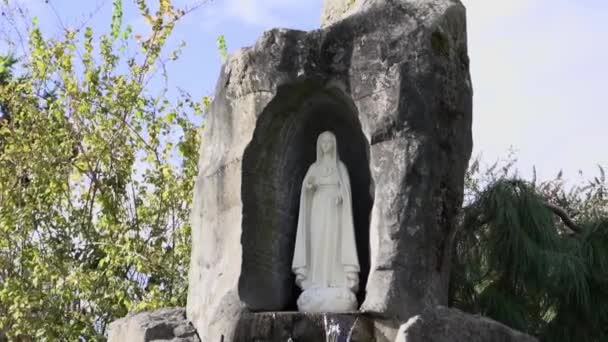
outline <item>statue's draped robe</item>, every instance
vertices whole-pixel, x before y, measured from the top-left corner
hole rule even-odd
[[[308,170],[303,182],[300,202],[296,241],[292,270],[296,273],[305,270],[305,278],[302,284],[304,290],[315,287],[347,287],[347,272],[358,273],[360,269],[358,261],[353,222],[351,188],[347,169],[334,153],[335,163],[330,169],[334,169],[328,176],[326,168],[318,161],[312,164]],[[314,190],[306,190],[306,185],[314,176],[316,186]],[[335,202],[339,194],[343,200],[340,204]],[[317,149],[318,157],[321,152]],[[336,146],[334,141],[334,151]]]

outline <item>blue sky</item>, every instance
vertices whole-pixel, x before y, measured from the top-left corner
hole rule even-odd
[[[481,153],[487,164],[504,157],[514,148],[519,159],[518,166],[524,176],[529,176],[534,164],[540,178],[550,178],[563,168],[566,178],[578,179],[578,170],[582,170],[589,176],[597,174],[596,164],[608,167],[608,22],[608,0],[462,0],[468,11],[469,50],[474,90],[474,156]],[[263,31],[275,27],[284,27],[308,30],[318,28],[322,0],[213,0],[187,16],[175,32],[175,39],[187,42],[181,59],[170,67],[173,83],[198,97],[212,94],[221,63],[215,39],[221,34],[225,35],[229,51],[253,44]],[[23,2],[37,16],[45,29],[59,31],[60,26],[53,7],[66,26],[76,25],[99,5],[101,9],[89,23],[95,28],[107,29],[112,0],[49,0],[51,6],[43,0],[8,0]],[[136,32],[145,28],[137,17],[131,0],[125,0],[125,22],[131,24]],[[193,4],[195,0],[179,0],[176,4]]]

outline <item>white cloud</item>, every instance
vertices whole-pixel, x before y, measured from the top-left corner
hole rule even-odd
[[[247,26],[257,29],[268,29],[276,27],[290,27],[290,22],[289,17],[297,14],[299,10],[311,8],[311,3],[307,3],[303,0],[224,0],[208,4],[206,8],[204,18],[201,23],[202,27],[207,31],[211,31],[216,30],[218,26],[235,24]],[[320,0],[311,0],[320,3]]]
[[[537,0],[510,0],[506,1],[490,0],[461,0],[467,9],[468,19],[469,23],[473,22],[476,27],[483,27],[510,18],[528,10],[536,5],[541,1]]]
[[[604,133],[608,127],[608,119],[604,107],[605,81],[608,77],[608,47],[601,43],[608,34],[608,7],[591,9],[580,2],[557,1],[494,1],[464,0],[468,7],[469,52],[471,57],[471,69],[474,85],[474,128],[475,153],[483,152],[485,157],[492,160],[505,156],[510,146],[514,146],[520,158],[518,166],[527,176],[535,164],[541,178],[551,177],[563,167],[566,177],[575,178],[579,168],[593,174],[598,163],[608,166],[608,140]]]
[[[255,26],[282,26],[283,24],[280,19],[273,14],[275,8],[274,4],[262,1],[261,2],[254,0],[226,0],[228,14],[234,18],[241,20],[246,23]]]

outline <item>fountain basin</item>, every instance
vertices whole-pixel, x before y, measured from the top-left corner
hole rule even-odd
[[[360,312],[332,313],[277,312],[266,312],[262,313],[247,313],[242,316],[237,327],[234,342],[363,342],[375,342],[373,320]]]

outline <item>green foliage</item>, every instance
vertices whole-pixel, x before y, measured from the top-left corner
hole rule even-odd
[[[6,84],[12,77],[12,69],[17,62],[17,59],[12,55],[8,55],[6,56],[0,56],[0,84]]]
[[[493,166],[484,173],[479,171],[479,163],[475,160],[466,179],[468,204],[465,210],[464,224],[456,239],[454,263],[450,289],[450,304],[467,311],[486,315],[517,329],[539,336],[543,341],[603,341],[608,339],[608,204],[605,178],[600,167],[601,176],[584,186],[576,186],[567,191],[560,174],[555,180],[538,184],[524,181],[511,172],[513,160],[501,167]],[[546,204],[558,204],[569,215],[576,218],[576,223],[582,230],[577,232],[566,226]]]
[[[150,85],[158,75],[159,65],[177,57],[179,51],[165,51],[166,42],[176,24],[185,12],[175,8],[166,0],[161,0],[157,11],[152,13],[143,1],[138,1],[140,11],[151,27],[150,36],[134,38],[130,28],[122,26],[122,1],[115,0],[109,33],[98,35],[89,27],[65,30],[61,38],[46,37],[35,22],[31,27],[26,54],[21,64],[9,56],[0,58],[0,106],[11,118],[0,123],[0,336],[13,340],[103,340],[107,324],[131,311],[184,305],[187,291],[186,273],[190,251],[189,209],[197,166],[198,124],[205,104],[183,94],[175,99],[168,98],[169,88],[154,93]],[[131,44],[139,45],[135,55],[125,54]]]
[[[228,55],[227,48],[227,44],[224,35],[220,35],[217,39],[217,43],[218,51],[219,51],[223,62],[227,59]]]

